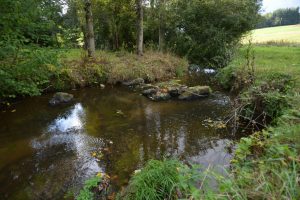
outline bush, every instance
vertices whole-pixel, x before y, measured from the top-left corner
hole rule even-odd
[[[49,84],[50,80],[57,72],[57,67],[59,66],[58,57],[58,53],[54,50],[35,48],[32,47],[20,50],[16,50],[19,52],[15,52],[16,57],[11,57],[11,54],[8,54],[2,62],[0,62],[0,98],[13,98],[17,96],[30,96],[39,95],[43,90]]]
[[[179,181],[179,176],[177,168],[181,167],[182,165],[181,163],[175,160],[167,160],[163,161],[151,160],[147,164],[141,171],[134,175],[130,182],[128,187],[125,192],[120,199],[131,200],[140,200],[149,199],[153,200],[158,199],[171,199],[175,196],[175,192],[174,187]]]
[[[299,152],[299,147],[295,148],[294,144],[298,144],[290,137],[299,133],[300,127],[299,125],[282,125],[257,133],[248,138],[243,138],[239,143],[233,160],[232,161],[232,172],[234,175],[234,182],[239,186],[239,194],[244,194],[245,199],[300,199],[300,187],[298,181],[300,167],[300,163],[298,158]],[[227,192],[232,194],[234,191],[228,188]],[[288,137],[291,141],[287,142]],[[282,138],[286,138],[283,141]]]
[[[94,200],[95,198],[94,199],[94,194],[92,190],[96,188],[99,184],[101,182],[101,178],[97,176],[96,176],[92,178],[87,180],[84,185],[84,186],[82,190],[81,189],[79,194],[76,198],[76,200]]]
[[[168,46],[177,53],[182,56],[186,56],[190,62],[215,68],[227,66],[235,51],[236,46],[244,33],[251,30],[256,24],[258,17],[258,11],[260,7],[261,0],[239,0],[241,1],[231,0],[218,1],[212,0],[205,1],[193,0],[174,1],[176,5],[172,6],[173,20],[168,31]]]
[[[211,175],[209,169],[202,171],[202,167],[198,165],[194,165],[190,167],[177,160],[171,159],[167,159],[160,161],[156,160],[152,160],[148,161],[146,165],[143,169],[138,171],[130,180],[129,184],[126,189],[122,193],[118,194],[118,199],[131,200],[142,200],[146,199],[153,200],[170,199],[168,200],[177,199],[204,199],[212,194],[212,188],[206,183],[209,183]],[[202,193],[204,189],[208,193]]]
[[[292,88],[293,82],[291,76],[284,74],[277,73],[266,76],[265,81],[261,81],[242,93],[239,104],[240,104],[239,117],[240,115],[241,120],[245,120],[255,124],[256,123],[260,125],[266,126],[268,122],[274,121],[283,114],[283,111],[289,107],[289,98],[288,91]]]

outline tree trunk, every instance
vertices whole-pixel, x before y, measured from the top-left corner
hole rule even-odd
[[[143,0],[137,0],[137,54],[140,56],[144,55],[143,54],[143,5],[142,7]]]
[[[159,51],[163,51],[164,49],[165,37],[164,39],[165,35],[164,27],[163,25],[161,21],[160,20],[159,29]]]
[[[94,57],[95,55],[95,42],[93,26],[93,22],[92,11],[91,4],[90,0],[85,0],[85,5],[86,23],[86,46],[88,53],[88,57]]]
[[[159,51],[163,51],[164,50],[165,36],[165,23],[164,25],[165,21],[164,15],[165,9],[165,0],[160,0],[159,3]]]

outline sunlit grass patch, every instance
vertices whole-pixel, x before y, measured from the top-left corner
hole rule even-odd
[[[262,44],[266,44],[269,42],[277,43],[275,42],[290,44],[294,43],[296,44],[300,44],[300,25],[291,25],[289,26],[282,26],[266,28],[258,29],[254,30],[251,32],[249,34],[245,39],[244,37],[243,43],[247,43],[248,40],[252,38],[252,42],[255,43]]]

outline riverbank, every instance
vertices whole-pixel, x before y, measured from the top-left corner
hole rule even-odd
[[[120,193],[120,199],[142,199],[147,195],[158,196],[162,199],[167,198],[176,199],[180,198],[199,199],[300,199],[299,175],[300,167],[300,139],[299,135],[300,127],[299,77],[300,71],[300,62],[299,58],[300,48],[294,47],[256,46],[252,49],[242,48],[234,61],[219,73],[219,80],[226,88],[239,93],[235,113],[239,124],[245,127],[245,123],[253,129],[253,134],[240,140],[236,145],[234,152],[234,157],[231,161],[231,170],[223,176],[210,168],[202,168],[198,166],[190,168],[177,161],[151,161],[140,171],[134,175],[127,189]],[[209,184],[212,179],[217,181],[217,187],[213,189]],[[158,178],[148,182],[149,177],[164,177],[160,179]],[[250,84],[248,78],[254,78]],[[159,191],[155,188],[164,188]],[[254,50],[254,54],[250,53]]]
[[[20,97],[35,96],[51,91],[62,91],[91,86],[97,87],[101,84],[115,84],[119,82],[130,80],[137,78],[142,78],[147,82],[151,82],[164,81],[184,74],[188,66],[188,62],[184,59],[175,56],[170,54],[165,54],[152,51],[147,51],[142,58],[132,53],[123,51],[119,52],[97,51],[94,59],[87,58],[85,51],[77,49],[58,50],[45,48],[41,49],[31,48],[33,49],[20,50],[19,55],[12,59],[5,59],[0,62],[0,100],[4,103],[4,99],[9,100]]]
[[[300,84],[300,47],[281,47],[269,45],[271,46],[253,46],[255,64],[254,73],[255,80],[252,85],[242,90],[240,98],[245,110],[252,110],[251,114],[253,122],[251,126],[258,126],[258,123],[264,123],[261,131],[257,131],[254,127],[252,136],[242,139],[237,145],[234,158],[231,163],[233,169],[230,173],[231,180],[221,181],[221,186],[228,185],[222,190],[222,194],[239,199],[300,199],[300,193],[299,177],[300,163],[299,155],[300,151],[300,139],[299,134],[300,128],[299,124],[300,120],[300,102],[299,98]],[[224,69],[225,74],[231,71],[238,77],[242,74],[241,70],[245,70],[247,49],[243,48],[238,57],[229,67]],[[263,114],[270,120],[265,122],[260,120],[258,114]],[[263,108],[258,109],[259,106]]]

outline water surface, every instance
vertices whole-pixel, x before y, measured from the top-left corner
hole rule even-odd
[[[204,120],[223,120],[230,110],[230,98],[222,92],[215,92],[210,98],[187,102],[183,101],[152,102],[131,89],[123,87],[113,87],[109,86],[103,90],[98,88],[90,89],[84,89],[70,92],[76,97],[72,104],[55,107],[49,107],[48,102],[52,94],[39,97],[28,98],[16,104],[8,111],[0,113],[0,180],[1,184],[0,191],[0,199],[62,199],[68,191],[78,191],[84,181],[98,172],[104,172],[110,175],[114,189],[118,189],[127,184],[128,180],[135,170],[143,166],[148,159],[161,159],[165,157],[176,157],[186,162],[217,166],[227,166],[231,156],[226,150],[227,142],[237,139],[225,129],[217,129],[208,125]],[[92,157],[93,152],[101,152],[101,158]],[[195,84],[192,78],[190,84]],[[9,112],[15,108],[16,112]]]

